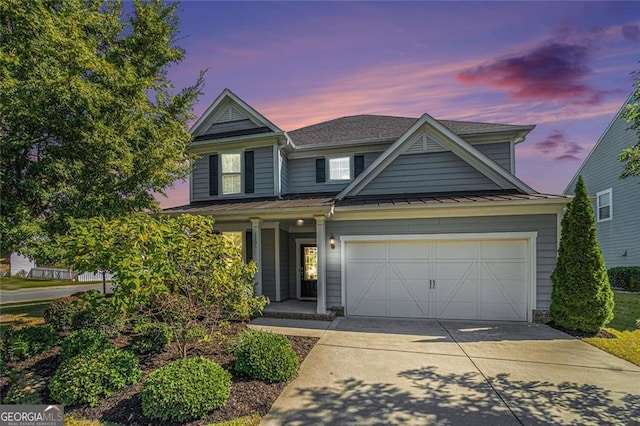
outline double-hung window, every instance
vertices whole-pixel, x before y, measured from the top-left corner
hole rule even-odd
[[[221,167],[222,189],[222,195],[235,194],[240,194],[242,191],[242,170],[241,153],[223,153],[221,156]]]
[[[347,180],[351,180],[351,158],[348,156],[344,157],[329,158],[329,181]]]
[[[597,221],[599,222],[613,219],[612,218],[612,189],[610,188],[606,190],[601,191],[596,194],[597,200],[596,205],[597,203]]]

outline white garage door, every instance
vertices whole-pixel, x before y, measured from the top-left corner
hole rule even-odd
[[[349,241],[346,245],[346,314],[352,316],[376,316],[455,319],[474,319],[526,321],[529,289],[527,240],[422,241]]]

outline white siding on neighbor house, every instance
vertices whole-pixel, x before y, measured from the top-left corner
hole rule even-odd
[[[511,146],[510,142],[499,142],[495,143],[489,143],[474,145],[472,146],[495,162],[509,172],[513,173],[513,170],[511,170]]]
[[[35,262],[28,258],[23,256],[18,253],[12,253],[10,257],[10,275],[15,276],[23,270],[27,275],[30,271],[30,270],[36,266]]]
[[[618,159],[619,154],[626,148],[633,146],[637,141],[636,133],[629,128],[629,124],[623,117],[617,117],[613,122],[591,154],[580,172],[583,177],[590,196],[594,197],[599,192],[612,188],[612,219],[596,223],[599,244],[602,250],[607,268],[618,266],[635,266],[640,265],[640,177],[619,178],[623,170],[623,164]],[[577,177],[568,184],[566,193],[573,195]],[[593,207],[595,212],[596,204],[594,200]]]
[[[344,235],[399,235],[465,233],[522,232],[538,231],[537,240],[536,263],[537,273],[537,309],[549,309],[552,285],[550,277],[551,273],[555,267],[557,248],[556,235],[557,215],[540,215],[448,218],[345,221],[328,221],[326,225],[326,233],[335,237],[336,241],[340,241],[340,237]],[[341,245],[336,243],[336,249],[327,249],[327,308],[341,306]]]
[[[322,183],[316,183],[316,158],[325,158],[323,157],[311,157],[313,158],[290,159],[288,163],[288,181],[289,193],[335,192],[339,192],[347,186],[352,181],[342,181],[339,183],[330,183],[328,177],[328,160],[326,163],[327,171],[326,169],[327,177],[326,182]],[[364,155],[365,168],[369,166],[380,154],[379,152],[362,154]]]
[[[437,193],[463,191],[486,190],[500,189],[500,187],[492,181],[452,152],[434,152],[430,153],[400,155],[366,186],[358,195],[421,193]]]
[[[252,149],[254,152],[254,177],[255,192],[251,194],[246,194],[245,197],[262,197],[274,194],[274,175],[273,148],[269,146]],[[217,197],[209,195],[209,155],[216,152],[212,152],[203,155],[195,160],[192,177],[192,197],[191,201],[198,201],[215,200],[229,198],[238,198],[238,195],[228,196],[219,195]]]

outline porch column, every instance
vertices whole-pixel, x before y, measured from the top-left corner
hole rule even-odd
[[[325,216],[314,216],[316,223],[316,234],[317,256],[317,313],[322,314],[326,313],[326,260],[327,250],[325,226]]]
[[[258,218],[250,218],[252,226],[252,252],[253,260],[256,264],[258,269],[254,277],[256,294],[261,295],[263,294],[262,289],[262,256],[261,249],[262,251],[261,236],[261,229],[262,219]]]

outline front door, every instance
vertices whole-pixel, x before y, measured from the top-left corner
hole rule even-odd
[[[313,299],[317,298],[317,245],[300,245],[301,266],[300,270],[301,296],[302,299]]]

